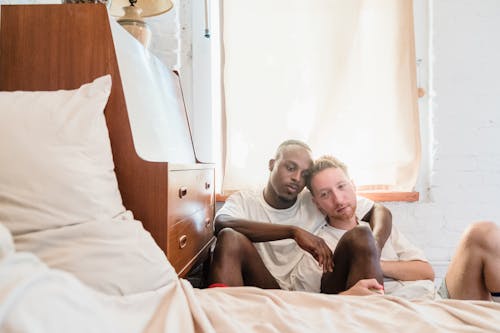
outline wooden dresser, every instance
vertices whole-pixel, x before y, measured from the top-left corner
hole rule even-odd
[[[210,243],[214,240],[212,224],[215,206],[214,191],[214,165],[198,163],[179,164],[146,161],[139,156],[135,149],[117,59],[106,8],[100,4],[59,4],[55,5],[6,5],[1,7],[0,70],[0,90],[10,91],[19,90],[45,90],[74,89],[105,74],[112,74],[112,89],[105,112],[110,138],[118,183],[125,207],[133,212],[135,218],[143,222],[145,229],[149,231],[181,277],[186,276],[193,267],[206,260]]]
[[[170,261],[180,276],[185,276],[192,267],[207,257],[209,246],[214,239],[213,234],[213,220],[215,211],[214,166],[210,164],[201,164],[183,165],[169,164],[168,183],[168,214],[167,223],[160,226],[164,229],[152,233],[160,247],[165,250]]]

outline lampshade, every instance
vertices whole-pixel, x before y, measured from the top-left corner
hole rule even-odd
[[[172,4],[171,0],[137,0],[135,6],[142,9],[141,17],[148,17],[152,16],[159,15],[168,11],[172,8],[173,4]],[[111,4],[110,13],[113,16],[120,17],[126,14],[123,7],[130,6],[130,0],[112,0]]]
[[[142,18],[145,17],[158,15],[166,12],[171,9],[173,5],[171,0],[113,0],[111,4],[110,14],[114,16],[120,16],[117,20],[118,23],[141,43],[148,49],[151,39],[152,32],[148,25]]]

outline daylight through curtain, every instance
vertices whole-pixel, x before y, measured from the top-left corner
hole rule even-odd
[[[225,0],[223,4],[224,81],[226,129],[226,166],[223,185],[223,191],[262,186],[268,177],[267,162],[280,142],[289,138],[300,139],[310,144],[316,157],[330,153],[347,163],[352,177],[357,185],[366,185],[398,191],[412,191],[415,184],[420,160],[420,145],[417,100],[412,0],[272,0]]]

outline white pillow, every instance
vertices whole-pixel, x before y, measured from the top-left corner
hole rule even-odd
[[[41,92],[18,91],[14,92],[0,92],[0,220],[15,236],[31,232],[115,217],[125,211],[117,185],[108,132],[103,111],[108,99],[111,87],[111,78],[109,74],[75,90],[65,90]]]
[[[72,273],[81,281],[94,289],[107,294],[118,295],[127,295],[160,289],[173,281],[177,280],[177,274],[162,251],[156,244],[150,234],[145,230],[140,222],[133,220],[132,215],[128,212],[118,218],[107,220],[102,220],[20,235],[14,237],[17,252],[33,252],[51,268],[56,268]]]

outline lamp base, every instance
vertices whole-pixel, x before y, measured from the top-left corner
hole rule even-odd
[[[141,15],[141,9],[137,7],[133,6],[122,7],[125,11],[125,15],[117,20],[118,23],[133,36],[147,49],[150,44],[152,34],[151,30],[146,22],[142,20]]]

